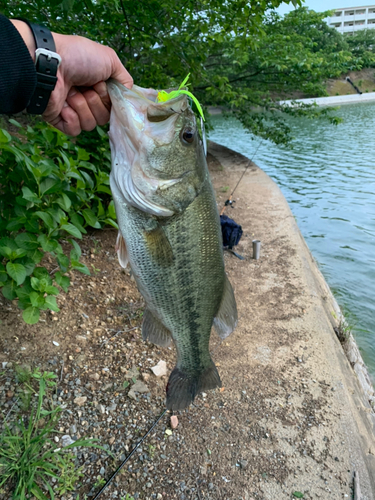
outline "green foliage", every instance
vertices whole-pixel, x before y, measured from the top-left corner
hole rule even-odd
[[[344,37],[346,43],[353,57],[352,64],[350,69],[355,69],[359,70],[365,68],[375,67],[375,30],[371,29],[357,30],[350,34],[345,34]]]
[[[25,416],[18,415],[16,420],[11,424],[5,422],[3,431],[0,437],[0,487],[9,486],[14,500],[25,500],[34,497],[38,500],[54,500],[55,494],[49,482],[51,478],[57,479],[57,489],[60,494],[73,491],[75,484],[81,475],[80,469],[75,467],[74,456],[69,450],[76,447],[86,446],[97,447],[94,440],[82,438],[67,446],[62,450],[51,439],[59,420],[62,409],[58,406],[47,410],[45,400],[49,388],[53,388],[56,384],[54,380],[56,377],[53,373],[47,372],[42,373],[38,370],[31,371],[20,369],[18,373],[19,380],[23,380],[27,384],[32,384],[33,380],[37,380],[39,387],[38,401],[31,409],[29,415]]]
[[[59,311],[56,301],[60,286],[66,292],[70,283],[68,272],[73,269],[89,275],[89,269],[80,261],[81,248],[74,238],[81,239],[90,227],[97,229],[109,224],[117,228],[109,184],[110,157],[107,141],[107,134],[100,128],[88,138],[84,135],[74,142],[62,133],[41,122],[23,129],[17,121],[9,120],[19,131],[12,136],[5,128],[0,130],[0,288],[4,297],[9,300],[18,299],[18,305],[23,311],[23,319],[31,325],[39,320],[41,310]],[[45,267],[47,253],[56,263],[55,269],[50,271]]]

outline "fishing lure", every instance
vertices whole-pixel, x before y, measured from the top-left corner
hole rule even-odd
[[[158,92],[157,97],[157,102],[165,102],[169,100],[179,96],[180,94],[184,94],[191,98],[196,105],[199,112],[203,120],[205,120],[203,111],[199,102],[193,94],[187,90],[183,89],[183,87],[188,85],[186,85],[190,75],[190,72],[181,84],[178,89],[170,92],[169,93],[163,90]]]

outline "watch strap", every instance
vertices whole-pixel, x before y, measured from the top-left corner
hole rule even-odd
[[[27,112],[31,114],[42,114],[45,110],[48,104],[51,94],[55,87],[57,80],[57,73],[58,67],[61,62],[60,56],[55,52],[56,48],[52,34],[49,29],[30,22],[22,18],[21,20],[29,26],[33,34],[36,46],[35,60],[35,64],[37,76],[37,86],[27,108]]]

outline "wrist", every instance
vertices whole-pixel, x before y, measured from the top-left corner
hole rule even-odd
[[[34,62],[35,62],[35,53],[36,47],[34,38],[31,30],[29,26],[24,22],[20,20],[12,19],[10,20],[16,29],[17,29],[28,49],[31,57]]]

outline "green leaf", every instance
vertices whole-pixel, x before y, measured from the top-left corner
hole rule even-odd
[[[7,271],[9,275],[17,284],[17,285],[21,285],[24,281],[26,277],[26,269],[23,265],[18,263],[8,262],[6,266]]]
[[[24,320],[27,324],[34,324],[38,322],[39,320],[40,315],[40,311],[38,308],[34,307],[28,307],[23,311],[22,316]]]
[[[70,218],[71,222],[81,233],[86,234],[87,232],[83,226],[83,218],[81,217],[76,213],[73,213]]]
[[[35,264],[39,264],[43,257],[43,253],[39,250],[35,250],[33,251],[29,251],[27,254],[28,257],[32,259]]]
[[[9,122],[15,126],[19,128],[22,128],[22,126],[19,122],[14,119],[9,119]]]
[[[43,294],[34,291],[30,293],[29,298],[32,306],[39,309],[43,307],[45,303],[45,300]]]
[[[63,272],[67,272],[69,267],[70,262],[68,257],[67,256],[63,254],[59,254],[57,257],[57,260],[60,267]]]
[[[296,498],[303,498],[304,496],[304,494],[298,491],[294,491],[296,492],[293,492],[293,496]]]
[[[116,222],[109,218],[106,218],[104,222],[109,225],[110,225],[115,228],[118,229],[119,229],[118,224]]]
[[[85,265],[81,263],[76,261],[72,261],[71,264],[72,264],[72,268],[77,270],[84,274],[89,275],[91,275],[89,270]]]
[[[112,193],[109,187],[108,187],[104,185],[99,185],[97,189],[97,192],[101,192],[105,193],[109,195],[112,195]]]
[[[10,247],[6,246],[0,246],[0,254],[4,257],[8,259],[10,259],[12,256],[12,249]]]
[[[5,130],[4,129],[0,129],[0,143],[6,143],[10,142],[12,138],[9,133]]]
[[[39,246],[38,240],[36,236],[34,234],[30,233],[21,233],[16,236],[15,241],[20,248],[27,250],[33,250],[38,248]]]
[[[67,212],[68,212],[71,206],[71,201],[69,197],[64,193],[61,193],[61,197],[56,200],[56,204],[57,202],[61,208]]]
[[[56,226],[56,224],[52,217],[49,214],[45,212],[40,211],[36,211],[35,214],[37,216],[41,219],[42,219],[45,224],[48,227],[46,228],[54,229]]]
[[[48,270],[44,267],[40,266],[41,267],[37,267],[34,271],[34,276],[40,279],[44,278],[51,281],[49,282],[52,283]]]
[[[59,290],[55,287],[51,285],[49,285],[45,288],[45,292],[50,295],[57,295],[59,294]]]
[[[23,198],[26,200],[31,202],[37,204],[41,203],[42,200],[34,193],[27,187],[25,186],[23,187],[22,188]]]
[[[16,290],[17,285],[16,285],[15,281],[12,280],[5,284],[6,285],[2,288],[2,292],[5,298],[6,298],[9,300],[13,300],[17,297]]]
[[[79,239],[82,239],[82,235],[80,230],[72,224],[70,223],[68,223],[61,226],[61,229],[64,230],[73,236]]]
[[[56,297],[52,296],[54,295],[49,295],[45,298],[45,302],[49,309],[55,312],[59,312],[60,310],[57,305],[56,301]]]
[[[70,278],[66,276],[65,276],[60,272],[56,272],[55,275],[55,279],[58,285],[66,292],[68,291],[68,287],[70,286]]]
[[[58,241],[54,239],[50,239],[44,234],[43,234],[38,237],[38,241],[42,248],[45,252],[55,252],[57,249],[59,245]]]
[[[108,208],[108,214],[111,219],[116,220],[116,213],[114,204],[113,200],[109,203]]]
[[[85,150],[81,148],[78,148],[78,160],[89,160],[90,158],[90,154]]]
[[[93,227],[98,229],[102,227],[101,226],[97,218],[94,213],[91,209],[86,209],[82,211],[82,212],[87,224]]]
[[[70,256],[71,260],[75,260],[78,261],[81,256],[81,249],[78,243],[74,240],[70,240],[70,241],[74,248],[72,250],[70,254]]]
[[[50,194],[59,191],[60,188],[61,190],[61,182],[59,179],[49,178],[45,178],[40,184],[40,190],[43,195]]]

